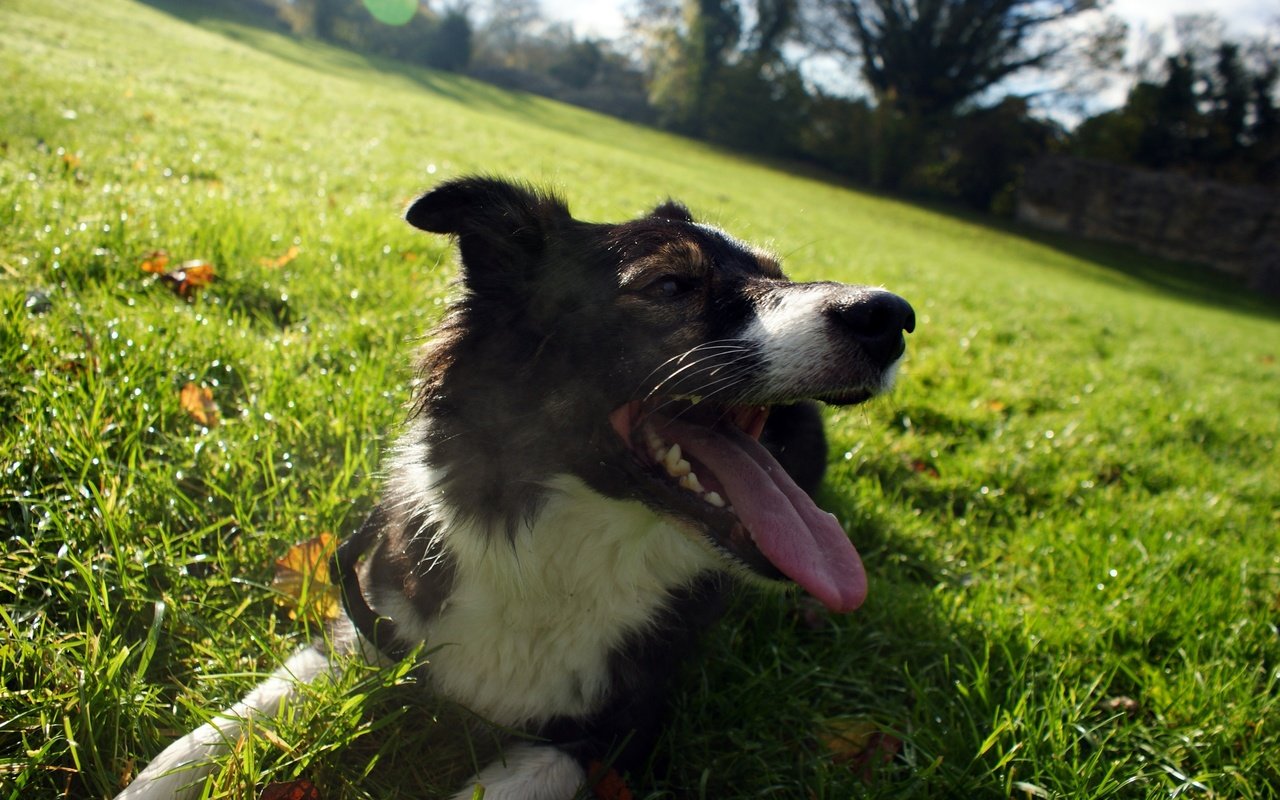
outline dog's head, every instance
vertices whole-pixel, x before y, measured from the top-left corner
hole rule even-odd
[[[421,400],[429,457],[445,477],[450,503],[467,514],[512,523],[536,511],[548,479],[570,473],[608,496],[638,500],[712,547],[730,567],[766,578],[795,580],[834,610],[851,610],[863,601],[866,580],[857,554],[834,517],[819,510],[758,441],[771,406],[812,398],[835,404],[859,403],[889,388],[915,315],[905,300],[883,290],[832,283],[792,283],[774,258],[694,220],[685,207],[669,201],[642,218],[619,224],[595,224],[574,220],[560,199],[524,187],[489,178],[465,178],[444,184],[412,203],[406,219],[419,229],[456,236],[461,254],[462,291],[428,353]]]

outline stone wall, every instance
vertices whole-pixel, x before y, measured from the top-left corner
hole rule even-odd
[[[1132,245],[1143,251],[1173,259],[1201,263],[1238,277],[1254,289],[1280,298],[1280,194],[1263,190],[1067,157],[1047,157],[1032,165],[1025,173],[1017,204],[1018,219],[1044,229]]]

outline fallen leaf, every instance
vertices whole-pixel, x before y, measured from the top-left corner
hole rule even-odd
[[[593,788],[594,797],[598,800],[633,800],[633,795],[620,774],[612,767],[606,768],[600,761],[593,761],[590,765],[590,773],[593,778],[599,776],[595,781]],[[603,775],[599,774],[603,771]]]
[[[274,258],[266,257],[259,260],[262,266],[273,269],[282,267],[286,265],[296,258],[301,253],[300,248],[296,245],[291,245],[283,255]]]
[[[861,777],[863,781],[869,782],[879,766],[890,763],[902,750],[902,741],[897,737],[885,731],[875,722],[868,720],[835,720],[827,723],[823,731],[819,733],[819,741],[831,755],[834,762],[846,766]]]
[[[287,782],[274,782],[267,785],[259,796],[259,800],[321,800],[321,794],[315,784],[305,778]]]
[[[195,290],[207,287],[212,284],[215,278],[215,271],[213,265],[206,261],[197,259],[183,262],[180,267],[161,276],[180,296],[186,297]]]
[[[192,295],[195,290],[204,288],[212,284],[215,279],[215,270],[212,264],[200,259],[187,260],[174,270],[168,270],[169,256],[164,250],[157,250],[148,255],[139,266],[143,271],[157,275],[159,279],[184,298]]]
[[[940,477],[940,474],[936,467],[922,459],[910,459],[909,466],[913,472],[925,475],[929,477],[936,478]]]
[[[141,265],[141,269],[146,272],[159,274],[163,274],[168,270],[169,256],[165,250],[156,250],[149,254],[143,261]]]
[[[202,387],[192,382],[188,382],[181,388],[179,398],[181,407],[198,423],[208,428],[216,427],[219,423],[219,408],[213,399],[212,390],[208,387]]]
[[[336,537],[330,532],[324,532],[313,538],[291,547],[289,551],[275,562],[276,572],[271,585],[280,593],[281,601],[289,607],[290,619],[304,618],[316,622],[337,618],[341,609],[339,588],[330,583],[329,563],[337,547]]]
[[[1123,714],[1127,717],[1131,718],[1137,715],[1141,709],[1140,703],[1132,698],[1127,696],[1116,696],[1101,701],[1097,704],[1097,708],[1104,713],[1113,714]]]

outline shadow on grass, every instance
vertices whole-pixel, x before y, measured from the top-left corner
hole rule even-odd
[[[1239,277],[1218,271],[1206,265],[1174,261],[1143,253],[1135,248],[1120,244],[1095,241],[1036,229],[1024,224],[987,219],[979,222],[1001,233],[1018,237],[1055,250],[1073,258],[1089,262],[1091,268],[1087,277],[1123,288],[1138,287],[1150,292],[1197,304],[1272,320],[1280,319],[1280,298],[1270,298],[1251,288]]]
[[[1244,279],[1202,264],[1176,261],[1142,252],[1133,246],[1042,230],[1027,224],[949,203],[896,196],[853,184],[836,176],[824,176],[812,171],[806,175],[855,191],[917,208],[1050,249],[1078,263],[1070,264],[1042,261],[1035,265],[1068,272],[1072,275],[1126,291],[1137,291],[1268,320],[1280,320],[1280,297],[1270,297],[1249,287]]]

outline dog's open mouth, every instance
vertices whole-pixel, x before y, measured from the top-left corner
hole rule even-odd
[[[764,577],[789,577],[835,612],[854,611],[866,595],[866,577],[859,555],[834,516],[819,509],[758,440],[768,415],[767,406],[723,406],[707,402],[634,402],[621,406],[610,415],[611,425],[638,460],[649,490],[658,496],[663,505],[698,522],[718,549]]]

